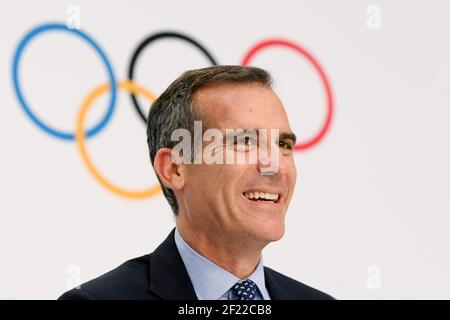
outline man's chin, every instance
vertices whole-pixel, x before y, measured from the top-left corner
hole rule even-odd
[[[271,224],[266,224],[262,226],[257,230],[255,230],[259,239],[263,242],[264,242],[268,243],[277,241],[281,239],[284,235],[285,231],[285,227],[284,223],[279,222],[281,223]]]
[[[270,242],[274,242],[279,240],[282,239],[285,233],[285,229],[283,226],[283,229],[278,231],[272,231],[270,235]]]

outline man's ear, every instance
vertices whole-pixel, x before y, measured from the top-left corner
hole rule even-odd
[[[164,185],[169,188],[173,190],[179,190],[183,188],[184,184],[185,176],[180,164],[176,164],[172,159],[171,152],[172,154],[172,148],[160,148],[157,152],[155,156],[153,165],[156,173]]]

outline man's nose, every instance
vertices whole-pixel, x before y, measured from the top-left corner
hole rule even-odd
[[[280,155],[278,146],[274,144],[276,143],[272,143],[268,146],[267,144],[262,144],[258,149],[257,164],[257,168],[258,172],[262,175],[275,175],[279,173],[280,167]]]

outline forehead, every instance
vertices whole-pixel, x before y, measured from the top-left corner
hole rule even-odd
[[[260,84],[221,84],[199,89],[194,95],[193,102],[196,108],[206,115],[208,127],[221,128],[276,128],[282,131],[290,131],[288,119],[282,102],[272,89],[266,87]]]

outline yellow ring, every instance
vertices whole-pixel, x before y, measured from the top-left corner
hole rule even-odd
[[[75,136],[75,141],[80,152],[83,161],[89,171],[99,183],[112,192],[123,197],[134,199],[139,199],[156,196],[161,190],[160,184],[156,184],[147,189],[141,190],[128,190],[115,185],[106,179],[95,167],[90,159],[85,145],[84,124],[87,112],[95,99],[109,90],[109,84],[104,84],[94,89],[86,98],[81,105],[81,109],[78,115]],[[129,91],[135,94],[141,94],[151,101],[156,99],[155,95],[146,89],[133,83],[132,81],[120,81],[118,84],[118,88]]]

